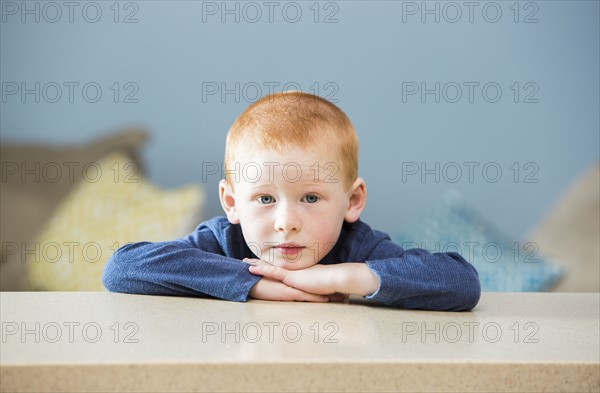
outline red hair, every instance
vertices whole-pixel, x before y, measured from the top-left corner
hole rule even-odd
[[[332,155],[332,159],[338,166],[347,190],[358,177],[358,139],[352,123],[342,110],[329,101],[316,95],[295,91],[289,91],[266,96],[250,105],[236,120],[229,130],[226,141],[225,158],[226,174],[235,167],[236,152],[241,148],[250,148],[265,149],[280,153],[291,147],[307,149],[319,144],[328,148]],[[226,176],[226,181],[232,186],[231,176]]]

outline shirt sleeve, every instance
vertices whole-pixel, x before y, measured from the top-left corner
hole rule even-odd
[[[247,265],[239,259],[225,256],[212,232],[207,227],[200,227],[186,238],[164,242],[141,242],[128,244],[118,249],[107,262],[103,272],[103,284],[109,291],[135,294],[158,295],[207,296],[234,301],[247,301],[250,289],[261,278],[250,273]]]
[[[479,277],[476,269],[460,255],[454,252],[442,253],[431,253],[422,249],[413,249],[405,250],[388,239],[384,239],[377,245],[365,262],[369,267],[380,279],[380,287],[374,294],[364,297],[387,305],[401,308],[446,311],[462,311],[469,310],[475,307],[479,301],[481,293]]]

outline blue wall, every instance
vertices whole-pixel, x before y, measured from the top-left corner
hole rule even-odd
[[[150,128],[153,137],[145,153],[151,179],[166,188],[202,180],[202,162],[221,162],[226,132],[238,114],[261,92],[297,87],[331,98],[351,117],[361,139],[360,172],[367,182],[370,200],[363,219],[380,230],[393,231],[433,203],[445,188],[456,187],[488,218],[516,238],[521,238],[538,222],[575,177],[599,159],[599,1],[474,2],[472,7],[464,3],[380,1],[292,2],[194,2],[190,1],[78,2],[70,9],[63,3],[2,1],[1,42],[1,76],[3,95],[0,129],[4,140],[64,142],[82,142],[122,126],[137,124]],[[204,184],[209,194],[207,216],[221,214],[217,198],[217,176],[207,176]],[[40,83],[40,103],[35,102],[35,94],[10,93],[24,82],[30,90]],[[238,94],[210,94],[216,87],[237,90]],[[439,81],[439,93],[421,94],[422,88],[434,90]],[[440,171],[428,174],[422,180],[421,169],[436,169]],[[102,96],[95,101],[96,86],[102,88]],[[74,81],[72,102],[67,83]],[[62,97],[56,98],[56,84],[61,85]],[[503,172],[495,183],[497,168]],[[474,169],[471,183],[468,166]]]

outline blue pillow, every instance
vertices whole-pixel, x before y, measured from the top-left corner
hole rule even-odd
[[[507,292],[538,291],[548,290],[564,276],[565,268],[538,254],[538,244],[531,242],[518,242],[502,232],[484,219],[472,208],[468,205],[457,191],[452,190],[444,193],[440,201],[430,208],[413,224],[404,228],[393,237],[394,241],[405,249],[422,248],[432,252],[458,252],[478,270],[482,291]]]

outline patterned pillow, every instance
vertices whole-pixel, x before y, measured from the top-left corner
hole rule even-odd
[[[81,180],[56,210],[26,257],[27,278],[31,287],[40,290],[66,291],[71,290],[104,290],[101,280],[102,271],[106,261],[118,247],[130,242],[141,241],[157,241],[173,239],[187,234],[197,225],[204,198],[203,190],[197,184],[173,190],[163,190],[151,184],[138,174],[134,164],[121,153],[112,153],[89,169],[87,179]]]
[[[532,242],[519,242],[511,238],[483,219],[474,209],[470,208],[457,191],[452,190],[445,193],[439,202],[429,209],[412,225],[405,227],[394,237],[394,241],[404,248],[422,248],[432,252],[446,252],[457,251],[468,261],[474,265],[479,274],[482,291],[504,291],[511,292],[548,290],[566,273],[564,268],[539,254],[537,244]]]

